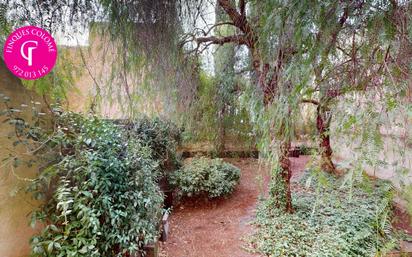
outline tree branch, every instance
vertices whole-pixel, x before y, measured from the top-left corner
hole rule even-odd
[[[207,31],[203,31],[204,36],[210,35],[208,34],[215,28],[219,26],[226,25],[230,25],[234,26],[235,25],[231,22],[220,22],[222,23],[217,23],[210,27]]]
[[[218,3],[230,18],[235,26],[241,30],[244,34],[246,39],[247,39],[247,44],[250,48],[254,48],[256,43],[257,39],[245,16],[240,13],[237,11],[236,7],[231,5],[230,0],[218,0]]]
[[[240,14],[244,17],[246,17],[246,13],[245,8],[246,5],[245,0],[239,0],[239,6]]]
[[[230,35],[232,36],[218,37],[214,36],[206,37],[202,37],[196,38],[196,41],[198,44],[210,42],[213,44],[217,44],[222,45],[226,43],[235,43],[239,45],[246,44],[247,44],[248,41],[246,40],[244,36],[240,35]]]
[[[315,100],[311,99],[301,99],[301,102],[304,103],[310,103],[315,105],[319,105],[319,102]]]

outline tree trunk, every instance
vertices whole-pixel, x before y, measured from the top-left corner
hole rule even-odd
[[[281,169],[281,174],[280,174],[284,182],[284,188],[285,200],[284,204],[285,210],[286,212],[291,213],[293,212],[292,202],[291,189],[290,182],[292,174],[291,165],[291,163],[289,157],[290,147],[291,145],[289,141],[284,143],[280,145],[281,151],[281,153],[279,157],[279,161]]]
[[[225,148],[225,140],[226,132],[224,120],[226,113],[224,104],[219,111],[218,118],[218,128],[216,140],[215,145],[216,151],[218,155],[219,156],[223,156],[223,155]]]
[[[333,153],[330,142],[330,130],[331,116],[330,112],[326,110],[320,105],[317,108],[317,121],[316,123],[320,141],[319,144],[320,156],[321,154],[320,163],[320,168],[324,171],[329,173],[336,174],[336,168],[332,160],[332,155]]]
[[[291,164],[289,157],[289,155],[291,144],[289,137],[287,136],[283,140],[280,145],[278,160],[279,167],[274,172],[272,179],[272,184],[270,190],[271,195],[277,208],[283,208],[285,212],[293,213],[290,180],[292,175]],[[270,80],[269,84],[266,80],[270,67],[267,63],[260,65],[261,61],[255,56],[254,61],[254,65],[258,79],[258,84],[263,90],[263,100],[265,107],[273,103],[277,85],[277,81]],[[276,73],[280,72],[282,64],[279,64],[275,72]],[[272,136],[276,138],[276,135]],[[287,119],[291,117],[286,117]]]
[[[287,135],[280,144],[279,147],[278,162],[279,166],[275,169],[273,173],[272,180],[270,188],[270,195],[274,201],[274,205],[279,208],[283,209],[286,213],[293,213],[293,211],[290,180],[292,175],[291,162],[289,156],[291,145],[290,139]],[[268,96],[265,92],[264,97],[265,106],[271,104],[273,100],[273,95]],[[274,134],[273,137],[277,137]]]
[[[275,207],[283,210],[289,213],[293,213],[291,190],[290,182],[292,173],[291,168],[291,163],[289,158],[290,142],[283,142],[280,146],[281,151],[279,157],[279,165],[273,172],[269,189],[269,193],[274,206]]]

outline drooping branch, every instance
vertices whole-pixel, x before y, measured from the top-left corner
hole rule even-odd
[[[243,35],[229,35],[231,36],[219,37],[214,36],[204,37],[200,37],[196,38],[196,41],[198,44],[211,42],[213,44],[217,44],[222,45],[226,43],[235,43],[239,45],[246,45],[248,41],[246,39]]]
[[[319,101],[312,99],[301,99],[301,102],[304,103],[310,103],[315,105],[319,105]]]
[[[204,36],[205,36],[209,35],[211,31],[217,27],[226,25],[230,25],[234,26],[235,25],[231,22],[219,22],[221,23],[217,23],[212,26],[206,31],[203,32]]]
[[[325,52],[327,54],[331,51],[332,47],[336,44],[338,36],[338,35],[344,26],[349,16],[349,8],[350,7],[346,6],[343,11],[343,13],[339,20],[337,28],[333,31],[331,36],[331,40],[326,49]]]

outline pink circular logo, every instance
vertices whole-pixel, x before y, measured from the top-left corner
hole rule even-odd
[[[46,30],[33,26],[25,26],[14,31],[7,39],[4,46],[3,53],[5,62],[9,70],[18,77],[28,80],[34,80],[43,77],[49,73],[55,65],[57,57],[57,47],[55,42],[51,35]]]

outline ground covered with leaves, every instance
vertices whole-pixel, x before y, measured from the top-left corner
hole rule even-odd
[[[345,184],[343,178],[338,179],[325,174],[317,174],[317,178],[313,179],[309,174],[305,174],[298,183],[298,188],[293,197],[293,205],[295,210],[293,214],[286,214],[273,207],[271,199],[264,199],[259,206],[257,212],[256,224],[258,228],[257,232],[250,241],[251,250],[270,256],[379,256],[383,255],[390,250],[396,248],[398,244],[398,237],[391,227],[392,212],[391,203],[393,195],[393,189],[390,183],[378,180],[368,181],[369,183]]]

